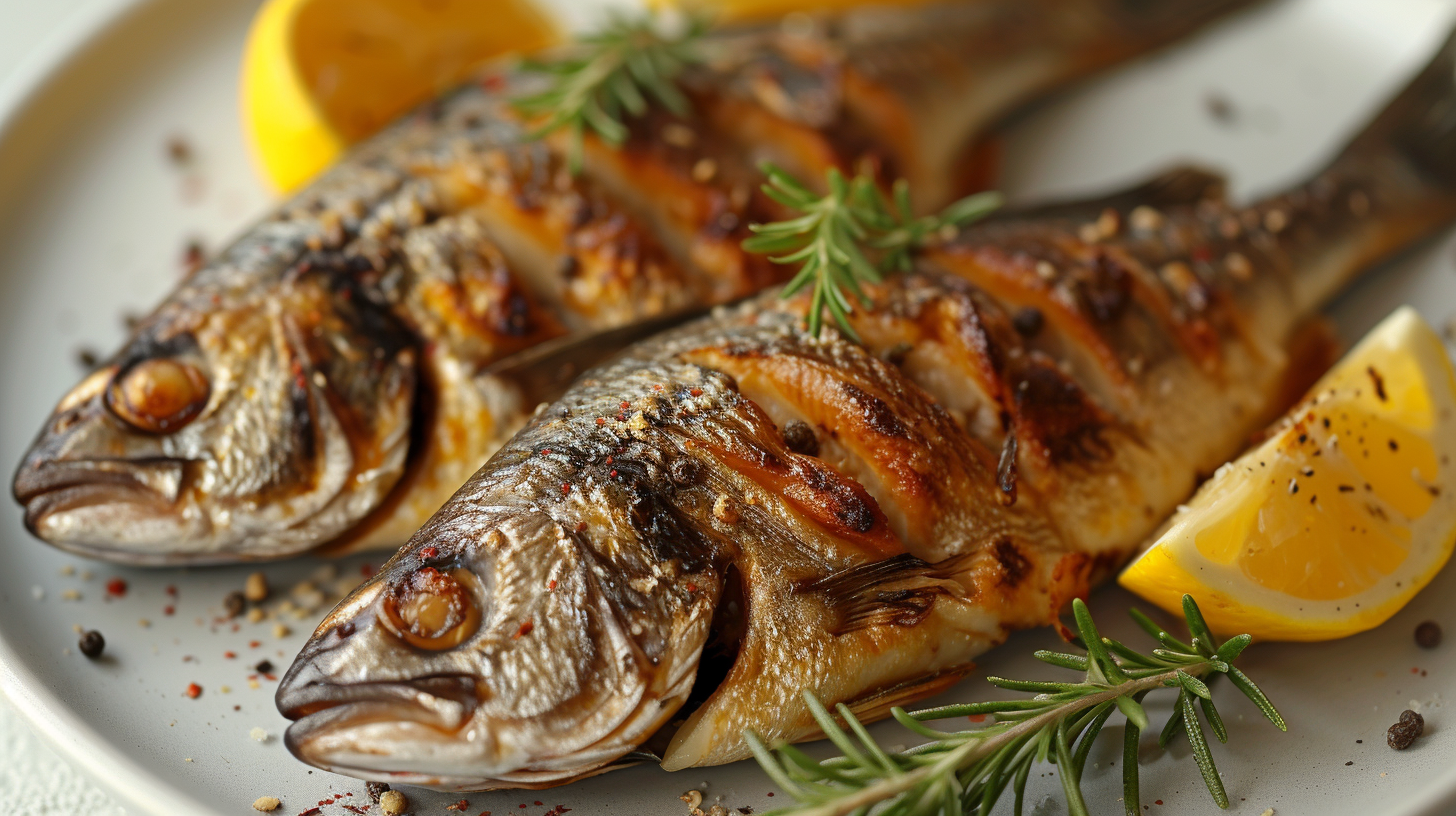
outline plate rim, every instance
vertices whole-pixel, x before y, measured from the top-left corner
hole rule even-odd
[[[28,727],[71,766],[92,780],[127,811],[163,815],[183,813],[210,816],[221,812],[187,795],[107,741],[39,680],[9,641],[0,633],[0,690]],[[8,77],[0,83],[0,150],[27,116],[32,115],[42,95],[82,53],[94,47],[130,17],[158,0],[86,0],[39,40],[35,48],[17,63]]]

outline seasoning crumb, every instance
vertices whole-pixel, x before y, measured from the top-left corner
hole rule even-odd
[[[1432,620],[1428,620],[1418,624],[1414,634],[1416,642],[1420,647],[1427,649],[1437,648],[1442,640],[1443,633],[1439,624]]]
[[[697,809],[701,805],[703,798],[702,793],[697,790],[690,790],[678,797],[687,805],[689,809]]]
[[[88,658],[94,659],[101,656],[105,647],[104,637],[97,631],[90,630],[83,633],[78,642],[78,647],[82,654]]]
[[[270,589],[265,575],[260,572],[254,572],[247,577],[243,592],[245,599],[255,603],[265,601],[270,596]]]
[[[184,692],[187,697],[193,699],[197,699],[202,693],[202,687],[195,682],[188,685]]]
[[[249,735],[252,740],[261,743],[265,743],[269,740],[269,735],[267,731],[260,727],[255,727],[250,730]]]
[[[62,600],[69,601],[80,601],[83,596],[78,590],[72,589],[68,589],[63,591],[61,596]]]
[[[1275,816],[1275,810],[1272,808],[1268,808],[1259,816]]]
[[[262,796],[255,800],[252,805],[254,810],[262,812],[270,812],[276,810],[281,806],[281,802],[279,798],[271,796]]]
[[[141,618],[138,622],[142,628],[150,628],[151,624],[150,620],[145,618]]]
[[[382,795],[392,789],[387,783],[375,782],[370,781],[366,783],[366,791],[368,796],[377,804],[380,800]]]
[[[58,569],[58,574],[64,577],[69,577],[74,575],[76,571],[74,566],[70,564],[66,564]]]
[[[249,609],[246,616],[247,621],[251,623],[258,623],[262,621],[266,618],[266,613],[261,607],[254,607]]]
[[[380,797],[381,812],[386,816],[400,816],[408,811],[409,801],[402,793],[396,790],[386,790]]]
[[[281,639],[287,637],[291,634],[291,629],[287,626],[281,623],[276,623],[274,629],[274,633],[275,637]]]

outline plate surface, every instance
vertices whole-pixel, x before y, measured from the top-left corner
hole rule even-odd
[[[0,463],[14,464],[58,396],[79,377],[78,349],[110,349],[123,338],[122,315],[147,310],[177,282],[188,240],[215,249],[265,211],[269,202],[250,172],[239,133],[235,97],[237,56],[255,0],[155,0],[139,4],[118,0],[98,4],[0,104],[0,326]],[[285,723],[272,707],[273,682],[252,668],[264,658],[284,668],[318,616],[253,624],[220,622],[223,595],[241,586],[248,569],[134,571],[68,557],[27,537],[14,504],[0,501],[0,685],[37,729],[137,814],[241,814],[258,795],[279,795],[288,814],[344,794],[321,812],[328,816],[365,801],[362,782],[306,769],[278,742]],[[1176,161],[1192,160],[1228,171],[1238,197],[1275,189],[1314,170],[1423,61],[1456,18],[1456,7],[1442,0],[1280,0],[1238,17],[1179,47],[1097,79],[1022,117],[1007,130],[1004,187],[1015,199],[1088,192],[1135,180]],[[1232,738],[1214,750],[1237,814],[1419,814],[1445,812],[1456,795],[1456,712],[1443,709],[1447,694],[1456,699],[1456,644],[1422,652],[1411,639],[1416,622],[1434,618],[1456,637],[1456,571],[1450,570],[1380,630],[1328,645],[1255,646],[1243,661],[1290,720],[1290,733],[1281,736],[1229,688],[1217,688]],[[778,804],[756,766],[740,765],[674,774],[643,766],[550,791],[472,794],[468,811],[537,815],[559,804],[589,814],[681,815],[680,793],[698,788],[707,802],[762,811]],[[1330,309],[1346,338],[1355,338],[1400,303],[1412,303],[1439,327],[1456,316],[1456,236],[1447,235],[1364,279]],[[1150,812],[1215,813],[1185,748],[1163,755],[1152,745],[1143,755],[1143,795]],[[1085,785],[1095,813],[1118,812],[1118,739],[1111,735],[1094,752]],[[1047,676],[1028,654],[1055,641],[1048,632],[1027,632],[985,657],[983,671],[1016,677]],[[1428,735],[1412,749],[1398,754],[1384,745],[1384,730],[1406,706],[1425,710]],[[1141,642],[1121,618],[1131,596],[1104,588],[1091,604],[1114,635]],[[1032,813],[1064,813],[1054,775],[1033,777]],[[275,587],[288,589],[325,563],[306,560],[264,568]],[[75,651],[77,625],[103,631],[108,658],[92,663]],[[997,693],[977,675],[946,695],[943,701],[982,699]],[[461,797],[411,792],[420,813],[439,813]],[[194,157],[185,167],[169,160],[166,144],[185,140]],[[114,576],[128,582],[125,596],[108,598],[105,583]],[[875,729],[888,745],[903,741],[896,725]],[[344,576],[384,556],[338,564]],[[248,735],[257,726],[271,735],[261,744]],[[191,682],[203,688],[196,700],[183,693]],[[1155,723],[1168,711],[1153,704]]]

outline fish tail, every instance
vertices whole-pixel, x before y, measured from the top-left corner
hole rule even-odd
[[[1303,311],[1317,308],[1364,269],[1400,251],[1456,219],[1456,34],[1453,30],[1432,59],[1342,151],[1324,171],[1294,193],[1274,201],[1272,205],[1291,204],[1293,211],[1324,208],[1315,219],[1317,228],[1330,240],[1324,246],[1329,262],[1307,265],[1296,285],[1296,299]],[[1279,225],[1279,218],[1267,204],[1262,208],[1266,224]]]

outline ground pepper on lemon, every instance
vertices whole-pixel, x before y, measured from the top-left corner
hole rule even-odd
[[[242,120],[258,167],[280,193],[296,189],[330,165],[351,144],[370,135],[411,108],[464,80],[479,63],[504,53],[537,50],[560,40],[556,21],[526,0],[268,0],[255,17],[245,47],[241,79]]]
[[[1412,309],[1402,308],[1387,318],[1321,380],[1306,399],[1277,424],[1267,440],[1219,470],[1177,514],[1150,548],[1129,565],[1119,580],[1123,586],[1170,611],[1177,611],[1184,592],[1196,596],[1214,631],[1250,633],[1259,639],[1318,640],[1342,637],[1380,625],[1403,606],[1445,565],[1456,541],[1456,375],[1440,338]]]

